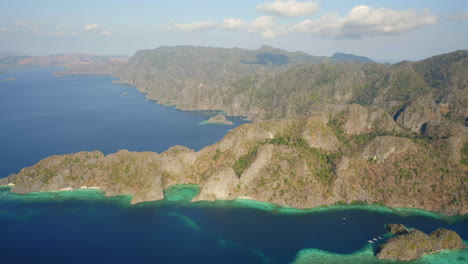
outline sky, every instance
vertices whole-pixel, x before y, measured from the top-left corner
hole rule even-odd
[[[139,50],[156,48],[160,46],[191,45],[216,47],[257,49],[264,44],[290,51],[302,51],[313,55],[330,56],[337,51],[366,56],[381,62],[394,62],[402,60],[418,60],[439,54],[468,48],[468,0],[269,0],[199,0],[195,1],[181,0],[98,0],[9,0],[0,0],[0,51],[13,51],[31,55],[44,55],[62,53],[86,53],[106,55],[132,55]]]

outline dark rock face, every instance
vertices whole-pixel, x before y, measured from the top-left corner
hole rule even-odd
[[[466,248],[461,238],[456,232],[442,228],[435,231],[428,235],[418,230],[413,230],[405,233],[402,229],[404,225],[392,225],[394,232],[402,231],[404,233],[388,240],[388,242],[382,245],[376,258],[388,260],[411,260],[418,259],[426,254],[431,254],[443,250],[453,250]]]
[[[441,114],[439,109],[435,102],[432,100],[431,95],[427,95],[419,97],[406,108],[398,117],[396,121],[399,125],[412,131],[417,133],[425,130],[424,124],[425,124],[432,120],[441,120]]]

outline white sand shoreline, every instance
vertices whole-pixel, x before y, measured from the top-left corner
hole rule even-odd
[[[82,189],[100,189],[99,187],[93,186],[87,187],[89,186],[81,186],[80,188],[76,189],[74,189],[70,187],[62,188],[56,191],[70,191]]]
[[[100,189],[100,187],[90,186],[91,187],[85,186],[81,186],[80,189]]]

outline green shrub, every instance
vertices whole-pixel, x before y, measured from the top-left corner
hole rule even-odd
[[[240,159],[236,160],[233,166],[233,168],[238,178],[240,178],[245,169],[249,167],[253,162],[255,159],[257,155],[257,153],[258,147],[255,147],[248,153],[238,158]]]
[[[215,160],[215,161],[219,159],[222,153],[219,149],[216,149],[216,152],[214,156],[213,155],[213,160]]]

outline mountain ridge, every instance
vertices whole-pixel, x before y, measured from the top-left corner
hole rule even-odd
[[[223,110],[229,115],[244,115],[253,119],[254,123],[241,126],[226,135],[221,141],[198,152],[177,145],[162,153],[121,151],[106,156],[98,152],[86,152],[50,157],[0,181],[0,185],[14,184],[12,192],[50,191],[85,186],[98,186],[110,196],[121,194],[133,195],[132,203],[162,199],[163,190],[174,184],[199,184],[202,190],[194,200],[233,199],[242,197],[300,208],[307,208],[342,203],[364,202],[381,204],[386,206],[418,208],[450,215],[468,213],[468,130],[467,126],[468,106],[468,51],[458,51],[433,57],[417,62],[403,62],[396,65],[351,62],[336,63],[324,58],[273,50],[269,46],[255,51],[185,46],[181,47],[166,47],[138,52],[122,67],[113,73],[125,82],[135,85],[143,93],[162,104],[174,104],[183,110]]]

